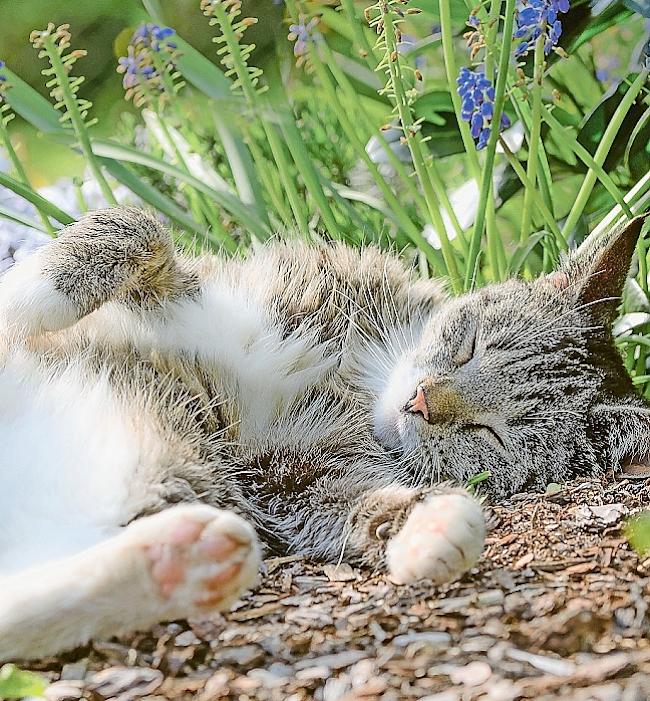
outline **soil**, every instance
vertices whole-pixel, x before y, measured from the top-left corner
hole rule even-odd
[[[497,701],[569,699],[573,701],[647,701],[650,697],[650,561],[634,553],[623,532],[627,518],[650,503],[650,481],[608,479],[573,482],[548,495],[521,494],[498,506],[488,508],[490,528],[483,560],[460,581],[437,589],[429,584],[400,588],[386,579],[347,566],[318,566],[294,557],[266,560],[262,587],[239,602],[230,612],[207,621],[174,622],[142,634],[82,647],[63,657],[23,666],[46,674],[52,682],[46,693],[49,699],[181,700],[298,701],[310,699],[321,701]]]

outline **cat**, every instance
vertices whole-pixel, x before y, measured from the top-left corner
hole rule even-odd
[[[480,503],[459,486],[485,468],[492,474],[484,484],[491,498],[615,466],[648,463],[648,405],[635,393],[609,331],[644,218],[638,217],[600,242],[585,244],[553,273],[532,282],[511,280],[451,300],[437,281],[417,280],[396,256],[370,246],[358,251],[339,244],[312,246],[295,242],[268,244],[244,260],[185,256],[175,251],[171,237],[149,214],[129,207],[92,212],[7,272],[0,281],[0,660],[50,655],[91,640],[228,607],[256,579],[262,552],[298,553],[322,561],[344,560],[388,572],[397,584],[429,579],[439,584],[462,575],[480,556],[486,532]]]

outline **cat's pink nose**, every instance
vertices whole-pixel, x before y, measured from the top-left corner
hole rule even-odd
[[[410,399],[404,408],[407,411],[411,413],[420,413],[427,422],[429,419],[429,413],[426,401],[426,395],[422,385],[418,385],[414,397]]]

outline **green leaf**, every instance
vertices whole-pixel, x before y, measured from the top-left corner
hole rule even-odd
[[[5,664],[0,670],[0,698],[11,699],[19,699],[30,696],[41,696],[48,685],[45,679],[39,675],[31,672],[21,670],[12,664]]]
[[[519,274],[524,263],[535,247],[547,237],[553,238],[553,233],[543,230],[530,235],[522,244],[517,246],[510,260],[508,267],[508,275],[515,276]]]
[[[10,87],[6,92],[4,97],[13,110],[36,128],[46,133],[64,135],[69,138],[73,138],[69,129],[64,128],[60,121],[60,115],[50,102],[5,66],[2,73],[6,75]]]
[[[42,224],[22,214],[0,205],[0,218],[25,226],[26,226],[43,233],[48,233],[45,229]]]
[[[644,555],[650,552],[650,511],[644,511],[630,519],[627,524],[625,531],[628,539],[633,547],[639,554]]]
[[[466,487],[474,487],[479,484],[488,479],[492,476],[491,472],[487,470],[478,473],[467,480]]]
[[[593,17],[589,17],[589,21],[583,31],[575,38],[571,42],[567,49],[569,54],[575,53],[578,48],[593,38],[611,27],[621,23],[629,18],[634,13],[629,9],[623,7],[618,3],[615,2],[610,4],[600,13]]]
[[[179,226],[187,231],[197,234],[203,238],[207,237],[207,231],[186,214],[175,202],[147,183],[116,160],[100,157],[101,164],[111,175],[144,201],[151,205],[170,218]]]
[[[269,234],[268,228],[255,215],[250,209],[228,190],[213,188],[184,170],[140,150],[105,139],[96,139],[92,141],[94,152],[105,159],[111,159],[117,163],[126,162],[136,163],[157,171],[162,172],[190,185],[199,191],[205,194],[235,217],[242,225],[263,238],[267,238]]]
[[[545,495],[550,496],[560,493],[564,490],[563,486],[555,482],[551,482],[546,485]]]
[[[591,153],[596,151],[610,122],[617,108],[625,96],[631,83],[636,79],[638,74],[630,73],[626,78],[606,93],[600,101],[587,116],[581,127],[577,136],[577,141]],[[642,123],[645,109],[643,102],[644,95],[642,91],[628,111],[620,127],[616,137],[602,166],[606,172],[611,172],[621,161],[625,154],[627,144],[631,136],[635,134],[634,144],[629,154],[631,158],[640,150],[644,151],[650,139],[650,123],[646,122],[640,132],[636,130],[637,124]],[[647,151],[641,165],[643,172],[647,171]]]
[[[418,119],[423,119],[435,125],[440,126],[444,125],[446,121],[443,113],[453,113],[454,109],[452,100],[448,91],[437,90],[425,93],[416,100],[413,106],[415,114]]]
[[[65,225],[73,223],[75,220],[72,216],[51,203],[29,187],[11,177],[5,173],[0,172],[0,185],[6,187],[33,204],[41,211]]]
[[[415,118],[424,120],[422,124],[422,134],[426,137],[431,137],[427,142],[427,147],[435,156],[442,158],[453,154],[466,152],[464,146],[458,126],[451,97],[448,91],[437,90],[425,93],[414,102],[413,107]]]
[[[253,204],[257,211],[258,218],[268,224],[262,188],[259,181],[249,152],[241,137],[232,126],[233,121],[232,114],[234,110],[241,113],[245,110],[244,100],[232,94],[232,83],[219,68],[179,36],[175,34],[174,41],[178,46],[180,53],[176,61],[177,67],[185,79],[197,89],[216,102],[213,117],[241,198],[248,204]],[[226,108],[220,110],[219,105]]]

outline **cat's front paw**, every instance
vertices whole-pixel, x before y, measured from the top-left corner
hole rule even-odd
[[[18,338],[25,338],[51,331],[58,331],[75,323],[78,318],[78,311],[68,296],[57,288],[50,274],[45,270],[44,255],[47,251],[45,247],[11,267],[0,279],[0,334]]]
[[[388,543],[386,554],[389,573],[395,582],[405,584],[428,578],[438,584],[455,580],[476,563],[482,553],[485,537],[485,522],[482,510],[478,502],[466,494],[458,493],[433,494],[414,506],[403,527]]]

